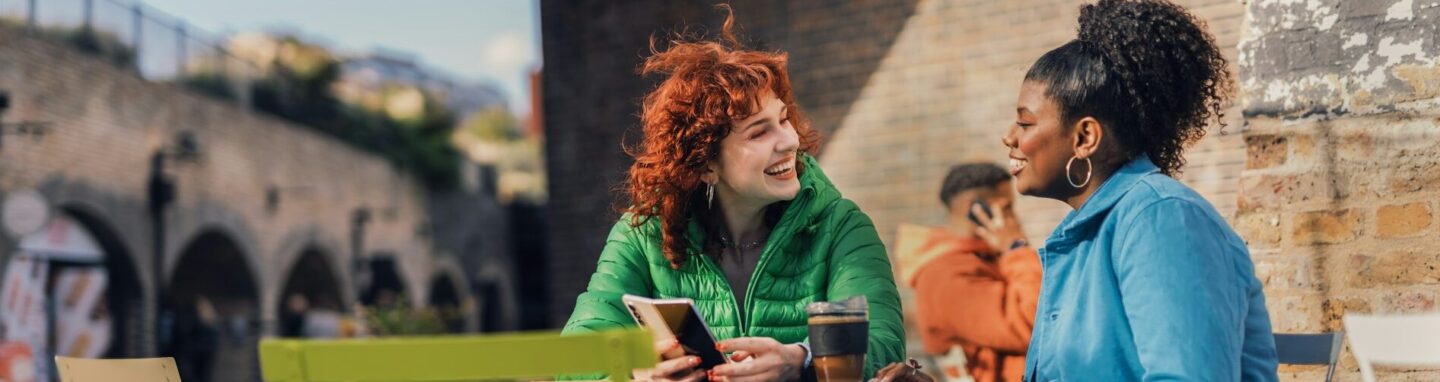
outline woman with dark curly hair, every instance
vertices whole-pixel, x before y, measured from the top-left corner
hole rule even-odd
[[[819,141],[796,105],[788,79],[786,54],[741,49],[731,32],[733,15],[723,25],[724,42],[675,40],[664,52],[653,49],[640,74],[663,74],[667,78],[643,100],[643,143],[629,152],[635,159],[629,173],[628,195],[632,203],[611,231],[596,270],[563,331],[575,334],[634,324],[621,300],[625,294],[662,298],[690,297],[720,342],[723,350],[754,361],[722,365],[708,371],[709,377],[740,381],[796,380],[809,367],[806,304],[865,295],[869,304],[869,336],[865,375],[872,375],[882,366],[901,360],[904,355],[900,303],[886,251],[870,219],[834,188],[811,156]],[[692,355],[663,361],[647,373],[654,380],[699,380],[708,376]],[[663,354],[677,344],[663,343],[656,348]]]
[[[1225,60],[1202,22],[1181,7],[1163,0],[1102,0],[1081,8],[1078,38],[1043,55],[1029,70],[1020,90],[1016,121],[1002,140],[1011,156],[1011,172],[1020,193],[1064,201],[1074,209],[1055,230],[1039,253],[1043,265],[1042,288],[1026,365],[1028,381],[1067,380],[1121,381],[1125,380],[1276,381],[1276,354],[1263,294],[1245,243],[1205,199],[1173,178],[1184,167],[1183,149],[1203,136],[1208,122],[1219,121],[1233,88]]]

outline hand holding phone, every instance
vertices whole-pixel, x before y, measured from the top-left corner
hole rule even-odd
[[[993,220],[994,214],[988,203],[986,203],[982,200],[977,200],[972,202],[971,206],[967,212],[967,218],[979,227],[985,227],[986,225],[976,213],[977,208],[983,212],[986,220]]]
[[[708,369],[731,361],[715,347],[717,342],[711,331],[695,309],[692,300],[683,298],[679,299],[652,299],[626,294],[622,299],[637,323],[651,330],[657,341],[672,340],[678,342],[678,349],[672,348],[661,353],[667,360],[690,355],[699,357],[697,368]]]
[[[985,241],[994,249],[1003,253],[1011,250],[1018,246],[1028,245],[1023,229],[1009,204],[998,204],[993,206],[982,200],[977,200],[971,204],[967,217],[976,224],[975,234]]]

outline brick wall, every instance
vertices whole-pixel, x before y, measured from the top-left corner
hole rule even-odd
[[[1266,292],[1277,332],[1343,331],[1342,319],[1346,313],[1410,313],[1435,311],[1440,285],[1436,246],[1440,241],[1434,218],[1436,196],[1440,194],[1440,151],[1434,144],[1440,136],[1440,55],[1440,1],[1324,1],[1253,1],[1248,4],[1247,39],[1240,45],[1245,58],[1241,63],[1247,127],[1245,132],[1246,164],[1240,183],[1237,228],[1249,240],[1259,275],[1267,286]],[[1380,376],[1395,380],[1436,380],[1440,373],[1396,370]],[[1312,368],[1282,368],[1282,374],[1299,381],[1323,379],[1323,371]],[[1357,367],[1347,350],[1338,373],[1341,380],[1358,380]]]
[[[168,85],[147,82],[134,75],[62,45],[6,30],[0,32],[0,88],[10,91],[13,105],[5,119],[50,122],[51,132],[39,138],[8,136],[1,150],[0,189],[12,189],[60,183],[77,184],[144,207],[151,155],[182,131],[194,132],[203,157],[194,164],[172,160],[166,166],[179,191],[169,217],[166,263],[173,266],[185,244],[206,227],[224,226],[238,240],[256,253],[249,254],[259,285],[279,285],[295,254],[278,254],[290,233],[314,227],[315,242],[337,247],[331,255],[348,262],[350,210],[363,205],[375,210],[365,246],[373,250],[401,254],[407,278],[428,280],[428,248],[415,236],[425,215],[423,192],[415,183],[384,161],[302,128]],[[274,212],[267,210],[265,192],[272,185],[280,190],[280,205]],[[133,254],[148,276],[152,257],[148,250]],[[143,235],[126,241],[149,242]]]
[[[683,13],[684,9],[658,7],[652,3],[595,1],[581,2],[542,1],[540,5],[544,68],[542,81],[544,103],[549,203],[548,220],[550,260],[547,265],[552,281],[549,318],[553,327],[559,327],[567,319],[579,292],[583,290],[595,266],[607,232],[618,216],[612,209],[613,191],[629,163],[621,149],[622,140],[637,118],[639,99],[649,84],[634,74],[651,32],[676,24],[686,17],[698,17],[698,12]]]
[[[943,224],[945,212],[938,201],[939,182],[952,164],[969,161],[990,161],[1003,164],[1006,152],[999,139],[1014,121],[1014,105],[1025,70],[1043,53],[1074,38],[1079,5],[1077,1],[928,1],[920,3],[898,38],[862,90],[862,95],[841,119],[837,132],[832,135],[821,163],[842,191],[873,217],[888,243],[897,224],[904,222]],[[1238,131],[1239,115],[1234,109],[1225,135],[1214,131],[1188,153],[1189,164],[1182,179],[1197,189],[1228,216],[1234,209],[1235,181],[1244,158]],[[1234,2],[1210,0],[1181,2],[1208,20],[1228,58],[1234,61],[1243,8]],[[1024,197],[1017,205],[1031,238],[1046,237],[1070,208],[1057,201]]]

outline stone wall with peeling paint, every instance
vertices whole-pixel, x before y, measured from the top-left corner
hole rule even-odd
[[[1342,331],[1345,314],[1435,312],[1440,290],[1440,234],[1435,217],[1440,189],[1440,101],[1440,0],[1253,0],[1248,2],[1245,36],[1240,44],[1240,73],[1245,120],[1246,166],[1242,173],[1235,222],[1237,229],[1249,242],[1277,332]],[[1382,380],[1438,380],[1440,372],[1389,368],[1381,373]],[[1283,366],[1280,373],[1286,380],[1323,380],[1324,368]],[[1358,369],[1347,345],[1336,380],[1359,380]]]
[[[1262,116],[1329,115],[1369,114],[1430,109],[1440,106],[1434,99],[1440,92],[1440,77],[1435,74],[1440,61],[1440,12],[1440,0],[1257,0],[1249,2],[1245,41],[1241,43],[1240,63],[1247,115]]]

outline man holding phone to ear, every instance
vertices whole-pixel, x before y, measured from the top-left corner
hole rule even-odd
[[[1030,340],[1041,282],[1041,266],[1035,250],[1029,245],[1013,209],[1015,194],[1008,171],[987,162],[953,166],[942,183],[940,198],[949,211],[949,226],[942,228],[902,227],[897,252],[901,280],[915,289],[918,325],[927,352],[940,355],[957,346],[964,351],[966,370],[942,370],[938,373],[954,378],[968,373],[976,381],[1020,381],[1024,374],[1024,356]]]

